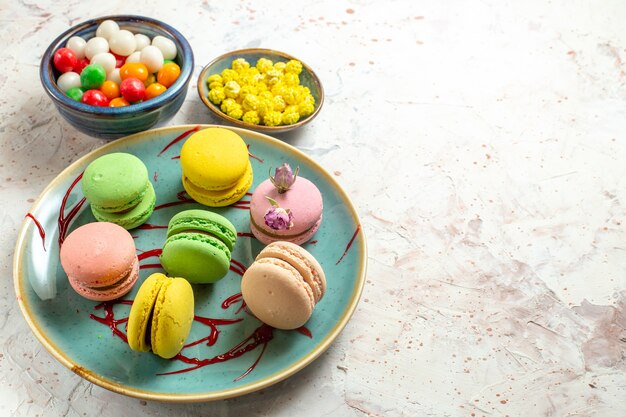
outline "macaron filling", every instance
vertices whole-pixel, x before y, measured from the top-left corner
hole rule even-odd
[[[92,204],[93,207],[102,212],[114,214],[123,214],[129,212],[137,206],[143,201],[147,194],[151,184],[147,182],[145,187],[135,198],[120,206],[121,205],[110,207],[111,206]]]
[[[171,222],[168,228],[168,237],[181,233],[202,233],[216,238],[223,242],[231,251],[237,238],[235,233],[230,229],[214,221],[206,220],[198,218],[180,218]]]
[[[169,244],[178,240],[193,240],[198,241],[209,244],[223,251],[230,257],[231,252],[227,245],[218,237],[208,232],[201,231],[195,230],[188,230],[179,232],[168,237],[164,246]]]
[[[286,233],[276,234],[269,230],[274,230],[265,225],[261,226],[257,224],[252,216],[250,218],[250,222],[252,226],[265,235],[272,238],[279,239],[294,239],[307,234],[314,228],[319,227],[321,222],[322,218],[321,215],[319,219],[311,228],[303,230],[302,232],[293,234]]]

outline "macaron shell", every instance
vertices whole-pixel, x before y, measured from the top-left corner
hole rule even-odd
[[[178,213],[171,218],[168,225],[167,237],[185,231],[196,230],[209,233],[216,236],[225,243],[231,252],[237,240],[237,234],[236,229],[232,223],[226,218],[216,213],[205,210],[196,210],[186,210]]]
[[[183,173],[194,185],[207,190],[218,190],[231,189],[237,185],[244,174],[249,163],[248,151],[245,143],[241,137],[233,131],[222,128],[207,128],[192,134],[184,143],[181,150],[180,161]]]
[[[77,293],[87,299],[94,301],[110,301],[121,297],[127,294],[132,288],[136,282],[139,274],[138,261],[136,258],[129,271],[122,275],[117,282],[109,286],[97,288],[89,287],[85,286],[80,280],[72,276],[68,276],[70,284]]]
[[[83,286],[97,288],[115,284],[119,279],[127,273],[137,259],[134,240],[128,231],[121,227],[112,223],[102,222],[93,222],[79,227],[67,236],[60,249],[60,258],[62,266],[67,275]]]
[[[226,275],[230,266],[230,252],[227,246],[215,237],[199,233],[189,232],[176,234],[168,238],[163,246],[160,260],[163,267],[170,275],[184,278],[193,283],[214,283]]]
[[[320,264],[309,252],[297,245],[289,242],[280,241],[267,245],[258,255],[256,260],[267,258],[275,258],[280,259],[288,263],[298,271],[306,283],[311,287],[316,303],[322,298],[326,290],[326,281],[324,272]]]
[[[150,350],[151,346],[147,341],[151,339],[146,337],[146,332],[149,331],[150,319],[159,291],[164,283],[168,278],[164,274],[156,273],[149,276],[142,284],[134,299],[129,315],[127,330],[127,337],[129,345],[132,350],[145,352]]]
[[[148,182],[147,190],[142,199],[137,205],[130,210],[122,213],[110,213],[101,211],[92,205],[91,208],[93,214],[97,221],[115,223],[128,230],[135,228],[146,222],[151,215],[154,209],[156,201],[156,195],[152,184]]]
[[[280,193],[269,180],[263,181],[255,190],[251,198],[250,209],[251,223],[256,231],[266,235],[269,241],[286,240],[299,244],[305,242],[312,237],[321,224],[323,205],[322,195],[317,187],[310,181],[302,177],[298,177],[290,189],[284,193]],[[267,197],[271,198],[277,202],[280,207],[290,210],[293,215],[293,227],[285,230],[275,230],[266,225],[264,219],[265,214],[271,205]]]
[[[155,303],[151,327],[151,346],[154,353],[163,358],[168,359],[177,355],[183,347],[190,332],[194,317],[194,297],[192,288],[187,280],[180,278],[167,278],[160,290]]]
[[[247,160],[247,165],[242,175],[232,187],[221,190],[210,190],[198,185],[199,183],[192,182],[191,177],[186,176],[184,171],[182,180],[184,189],[189,195],[192,198],[199,203],[211,207],[223,207],[234,203],[242,198],[249,189],[252,184],[253,178],[253,171],[250,162]]]
[[[135,204],[146,190],[146,184],[149,180],[147,169],[141,160],[135,156],[127,153],[111,153],[100,157],[90,163],[84,172],[81,182],[83,192],[87,200],[92,206],[96,206],[99,210],[112,212],[125,210]]]
[[[312,314],[315,302],[312,290],[304,281],[296,269],[287,263],[279,259],[264,258],[254,262],[243,275],[241,288],[243,298],[251,312],[261,321],[273,327],[286,330],[298,328],[305,324]]]

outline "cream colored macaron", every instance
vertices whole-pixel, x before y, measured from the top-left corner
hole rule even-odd
[[[278,241],[270,244],[260,252],[255,261],[245,273],[242,279],[242,295],[249,309],[258,319],[271,326],[280,329],[294,329],[302,326],[309,320],[317,303],[321,300],[326,289],[326,282],[324,272],[320,264],[309,252],[297,245],[283,241]]]

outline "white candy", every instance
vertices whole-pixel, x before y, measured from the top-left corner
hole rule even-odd
[[[135,63],[140,62],[140,58],[141,52],[137,51],[134,52],[126,58],[125,63]]]
[[[136,51],[140,51],[147,46],[150,45],[150,41],[151,42],[149,37],[143,34],[134,34],[137,45],[136,47]]]
[[[113,34],[119,31],[119,25],[115,22],[111,20],[104,20],[98,27],[96,31],[96,36],[106,38],[104,39],[110,40]]]
[[[136,49],[137,42],[133,33],[127,30],[120,30],[113,34],[109,42],[110,50],[114,53],[118,55],[124,56],[128,56],[133,53]]]
[[[116,60],[115,56],[107,52],[103,52],[105,53],[100,53],[96,55],[90,60],[90,64],[96,63],[102,65],[106,73],[110,72],[115,68],[116,64]]]
[[[163,54],[159,48],[153,45],[151,45],[144,48],[141,52],[140,61],[145,64],[148,69],[149,73],[155,73],[160,70],[163,65],[164,61]]]
[[[105,52],[109,52],[109,43],[105,38],[101,37],[95,37],[86,42],[84,53],[86,58],[90,60],[97,54]]]
[[[85,56],[85,47],[87,42],[81,37],[77,36],[72,36],[74,37],[69,38],[67,42],[67,48],[71,49],[76,55],[78,59],[83,59]]]
[[[111,71],[112,72],[107,73],[107,80],[113,81],[114,82],[119,85],[120,85],[122,80],[121,81],[120,70],[119,68],[116,68]]]
[[[70,71],[62,74],[57,80],[57,85],[61,91],[66,92],[70,89],[74,87],[81,87],[81,83],[80,76],[78,73]]]
[[[171,40],[159,35],[154,37],[152,41],[152,45],[158,47],[161,51],[163,55],[164,59],[172,60],[176,57],[177,53],[177,49],[175,43]]]

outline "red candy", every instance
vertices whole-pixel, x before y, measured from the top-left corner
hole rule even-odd
[[[120,86],[120,93],[127,101],[132,103],[143,100],[145,97],[145,87],[144,83],[140,80],[134,77],[130,77],[123,80]]]
[[[116,61],[115,69],[116,68],[121,68],[125,63],[127,57],[116,54],[110,51],[111,54],[115,57]]]
[[[89,59],[85,58],[78,60],[75,66],[74,67],[73,71],[79,74],[80,74],[85,67],[90,63]]]
[[[90,105],[95,106],[107,107],[109,104],[109,100],[104,93],[99,90],[92,89],[84,92],[82,99],[82,103]]]
[[[55,52],[53,60],[54,65],[57,70],[62,73],[73,71],[76,65],[77,65],[78,59],[74,51],[68,48],[60,48]]]

